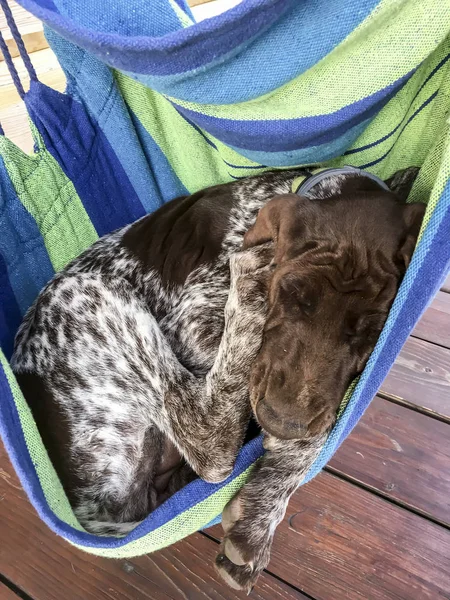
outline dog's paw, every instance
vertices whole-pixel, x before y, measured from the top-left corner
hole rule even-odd
[[[239,309],[240,314],[245,313],[253,319],[265,319],[266,311],[266,305],[268,290],[268,283],[271,270],[269,265],[273,254],[272,245],[267,244],[234,254],[230,259],[231,279],[229,309]]]
[[[215,561],[215,569],[228,586],[236,590],[245,591],[248,595],[251,591],[258,578],[260,573],[253,570],[247,565],[237,565],[230,561],[225,554],[218,554]]]
[[[225,535],[218,555],[215,564],[217,571],[228,584],[235,589],[243,590],[249,593],[259,576],[270,560],[270,552],[272,541],[272,533],[261,528],[257,521],[253,520],[250,515],[244,515],[243,502],[239,493],[228,504],[225,508],[222,517],[222,525]]]
[[[269,266],[274,256],[274,247],[273,243],[267,243],[242,251],[234,253],[230,258],[230,267],[232,278],[233,280],[243,275],[254,274],[260,270]]]

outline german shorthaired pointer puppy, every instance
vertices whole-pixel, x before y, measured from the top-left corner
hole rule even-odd
[[[81,524],[89,531],[101,535],[125,535],[166,499],[197,475],[209,482],[220,482],[230,474],[253,411],[264,432],[265,453],[245,485],[222,514],[225,537],[215,565],[229,585],[249,591],[269,559],[272,537],[290,498],[320,451],[348,384],[361,372],[379,334],[414,248],[425,206],[401,203],[417,171],[412,169],[395,176],[389,184],[399,197],[363,173],[331,173],[302,195],[291,194],[292,183],[303,171],[279,171],[211,188],[172,201],[154,213],[99,240],[52,279],[29,310],[17,335],[12,365],[20,385],[30,405],[49,454]]]

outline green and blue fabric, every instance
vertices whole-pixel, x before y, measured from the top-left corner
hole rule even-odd
[[[185,0],[19,0],[22,5],[44,21],[49,40],[65,72],[68,84],[64,94],[49,89],[33,75],[30,90],[24,96],[35,140],[35,152],[28,156],[0,134],[0,433],[22,483],[39,515],[54,531],[85,551],[111,557],[128,557],[154,551],[218,520],[225,504],[243,484],[263,450],[260,438],[243,447],[231,478],[217,486],[197,480],[176,494],[124,538],[97,537],[84,531],[75,518],[8,363],[19,321],[48,279],[99,237],[152,211],[174,197],[276,168],[315,164],[325,168],[353,165],[386,179],[398,170],[414,165],[421,168],[409,199],[428,203],[419,243],[384,329],[365,370],[346,395],[335,426],[305,481],[319,472],[351,430],[378,389],[408,335],[448,271],[450,263],[450,6],[448,0],[247,0],[223,14],[197,24]]]

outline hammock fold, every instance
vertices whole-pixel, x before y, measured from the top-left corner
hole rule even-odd
[[[27,156],[0,132],[0,434],[22,484],[40,517],[58,534],[85,551],[113,558],[136,556],[162,548],[220,519],[222,508],[247,479],[255,462],[264,453],[260,437],[243,447],[230,478],[216,486],[197,479],[168,500],[124,538],[100,537],[85,532],[76,520],[9,365],[14,336],[25,312],[51,277],[98,238],[153,211],[174,197],[276,168],[314,164],[328,167],[352,164],[386,179],[400,169],[415,165],[421,168],[408,200],[428,203],[419,243],[381,335],[365,369],[343,400],[338,420],[305,482],[316,476],[350,432],[377,391],[408,336],[445,277],[450,267],[450,0],[247,0],[221,15],[197,24],[185,0],[19,0],[20,4],[45,22],[47,38],[67,76],[67,89],[64,95],[40,83],[29,63],[30,90],[22,94],[30,117],[36,152]],[[19,90],[18,75],[10,71]]]

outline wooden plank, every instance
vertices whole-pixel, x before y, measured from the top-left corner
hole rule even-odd
[[[419,339],[409,338],[381,388],[381,392],[391,396],[401,401],[405,401],[423,409],[444,417],[450,420],[450,350]]]
[[[27,154],[31,154],[33,152],[34,142],[28,120],[28,114],[24,102],[21,101],[10,107],[0,110],[0,120],[6,136]]]
[[[438,292],[430,306],[424,314],[414,330],[412,335],[421,339],[450,348],[450,294],[443,292]]]
[[[26,153],[32,153],[34,144],[28,122],[28,117],[25,105],[19,96],[13,84],[5,63],[0,64],[0,121],[7,137]],[[65,76],[52,50],[48,49],[33,54],[32,60],[41,82],[63,93],[66,86]],[[14,59],[26,91],[29,86],[29,79],[23,64],[20,59]]]
[[[21,33],[27,33],[40,27],[42,30],[42,25],[40,21],[29,12],[13,0],[6,0],[11,10],[14,19],[18,28]],[[8,36],[9,28],[3,10],[0,10],[0,31],[5,38]]]
[[[386,496],[424,513],[441,522],[450,524],[450,425],[377,397],[373,401],[356,427],[329,463],[330,468],[380,492]]]
[[[31,58],[33,65],[40,81],[62,92],[65,86],[65,77],[56,57],[51,49],[47,49],[35,52]],[[6,63],[2,62],[0,65],[0,110],[5,109],[21,100],[10,76]],[[28,74],[24,65],[20,58],[14,58],[14,62],[25,90],[29,89],[29,79]]]
[[[243,594],[234,591],[225,586],[212,567],[218,548],[217,543],[198,533],[170,547],[150,555],[127,560],[108,560],[84,553],[65,542],[50,531],[38,517],[28,501],[6,456],[4,449],[0,444],[0,521],[1,533],[0,556],[0,572],[26,593],[37,600],[119,600],[185,600],[191,598],[200,600],[219,599],[223,600],[245,598]],[[265,573],[251,596],[258,600],[306,600],[302,594]]]
[[[214,1],[215,0],[188,0],[188,3],[190,7],[196,6]]]
[[[449,274],[444,282],[444,283],[441,289],[446,292],[449,293],[450,293],[450,274]]]
[[[268,570],[318,600],[433,600],[450,597],[450,531],[328,473],[321,473],[311,482],[298,490],[291,500],[286,516],[275,535],[271,561]],[[209,530],[214,536],[221,536],[221,529],[217,526]]]
[[[0,599],[3,600],[20,600],[20,597],[18,596],[9,588],[0,581]]]
[[[15,21],[21,34],[28,54],[49,47],[44,35],[42,23],[34,16],[12,0],[8,0]],[[14,57],[19,56],[19,51],[6,22],[6,19],[2,10],[0,10],[0,30],[3,36],[11,54]],[[0,51],[0,62],[4,60]]]

